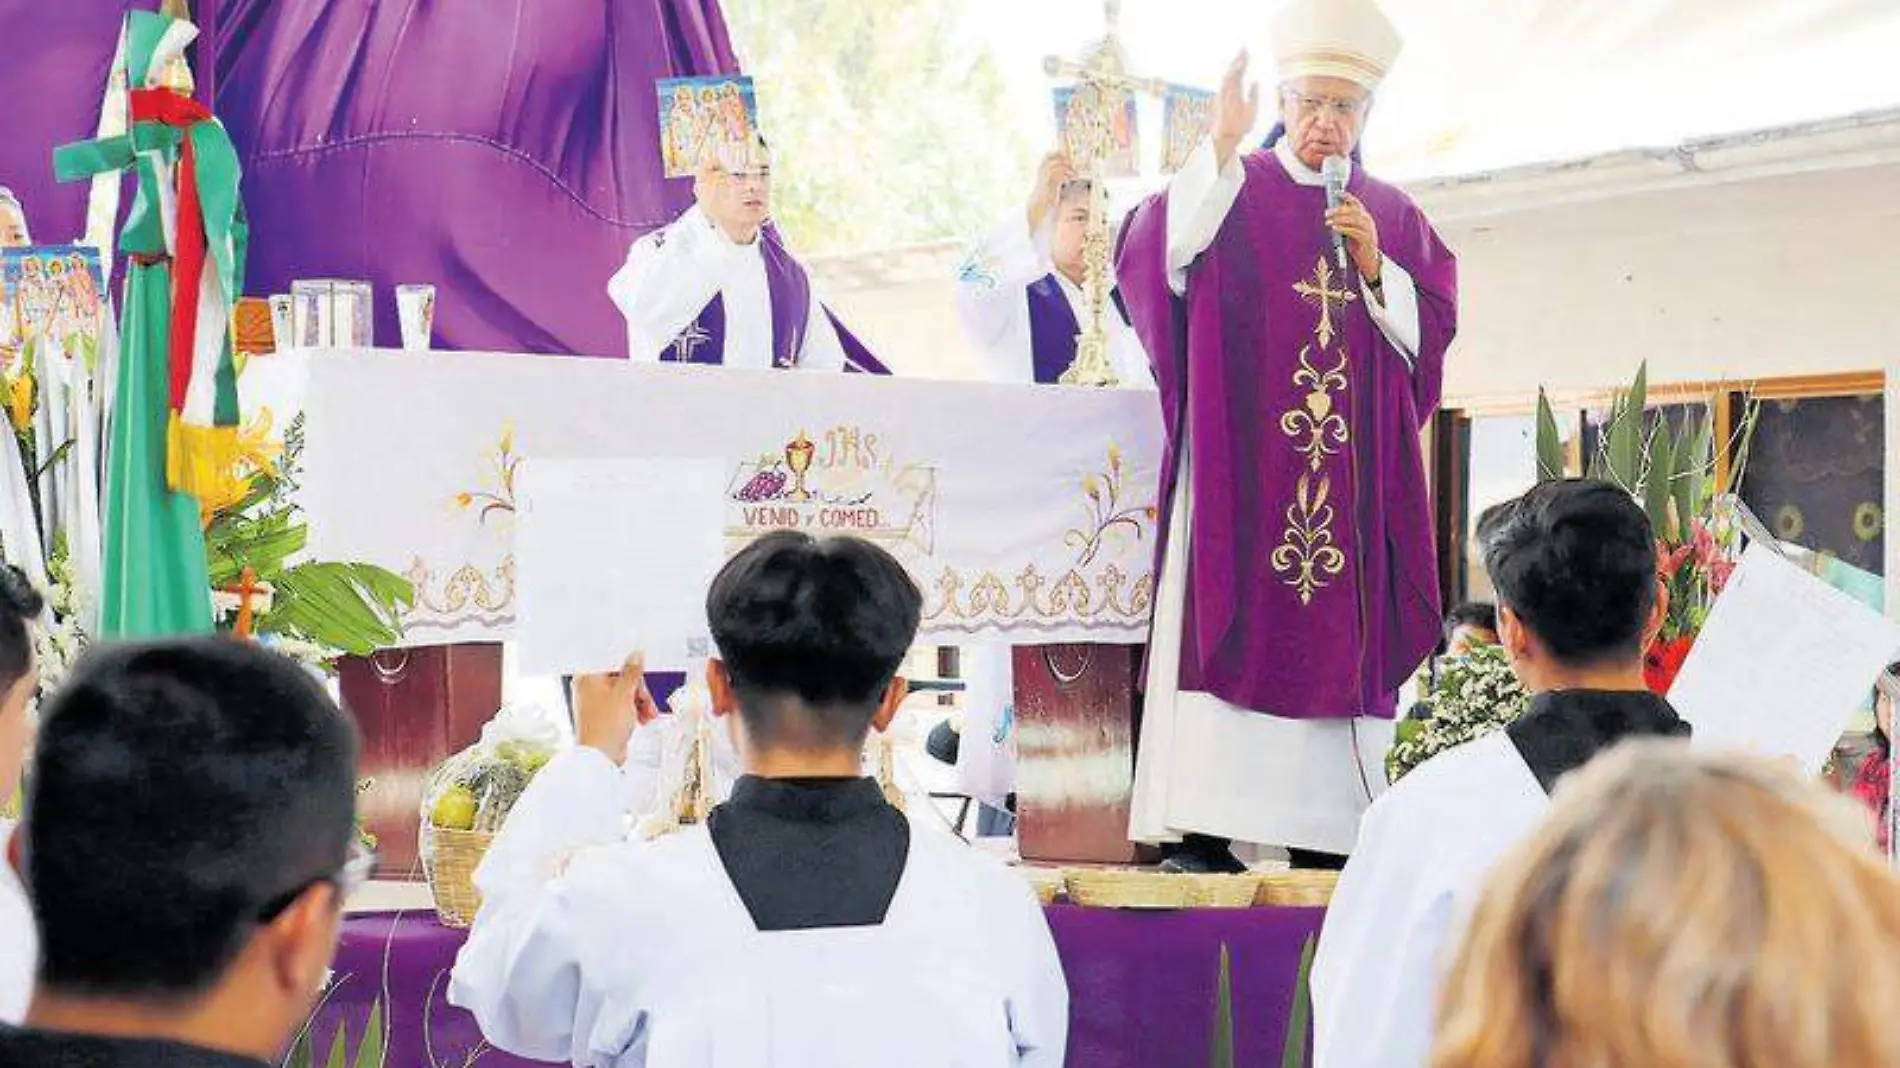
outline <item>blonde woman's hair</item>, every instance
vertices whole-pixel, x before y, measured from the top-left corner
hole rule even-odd
[[[1900,1065],[1900,880],[1872,848],[1869,819],[1849,803],[1783,767],[1744,757],[1702,755],[1673,740],[1629,743],[1577,772],[1560,788],[1547,821],[1490,879],[1441,993],[1432,1068],[1870,1068]]]

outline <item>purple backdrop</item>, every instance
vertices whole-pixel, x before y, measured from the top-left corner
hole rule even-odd
[[[690,201],[690,182],[661,178],[653,84],[657,78],[738,70],[716,0],[486,0],[478,5],[426,0],[338,3],[327,0],[198,0],[193,7],[205,35],[194,61],[204,92],[226,123],[243,159],[252,237],[247,293],[278,292],[298,277],[364,277],[377,285],[378,341],[396,343],[392,285],[425,281],[439,286],[437,342],[447,348],[624,355],[624,327],[604,288],[632,238],[666,222]],[[50,162],[54,146],[91,136],[122,11],[157,7],[157,0],[86,0],[66,4],[0,4],[0,35],[10,54],[0,69],[0,93],[32,106],[14,108],[0,151],[0,181],[20,193],[40,240],[68,240],[83,229],[84,186],[55,187]]]
[[[1078,1068],[1204,1068],[1209,1064],[1220,949],[1229,949],[1236,1064],[1250,1066],[1280,1065],[1304,944],[1320,928],[1324,910],[1270,908],[1142,913],[1057,906],[1046,911],[1072,993],[1068,1065]],[[487,1048],[471,1015],[446,1004],[447,975],[466,933],[442,927],[427,913],[382,913],[351,916],[345,924],[335,964],[336,977],[311,1027],[317,1064],[322,1062],[341,1027],[351,1051],[359,1044],[375,1001],[384,1003],[388,1035],[385,1063],[392,1068],[452,1068],[471,1062],[491,1068],[534,1064]]]

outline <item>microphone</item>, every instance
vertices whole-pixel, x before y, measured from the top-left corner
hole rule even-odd
[[[1348,181],[1349,163],[1345,157],[1333,155],[1324,159],[1321,171],[1325,187],[1328,211],[1335,209],[1342,203]],[[1347,269],[1348,262],[1344,235],[1335,230],[1332,235],[1338,265],[1343,274]]]

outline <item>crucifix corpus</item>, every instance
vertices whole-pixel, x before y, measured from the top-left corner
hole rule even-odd
[[[1059,380],[1065,385],[1112,387],[1119,383],[1109,358],[1106,318],[1110,297],[1110,228],[1107,163],[1117,147],[1116,122],[1136,93],[1163,96],[1166,86],[1161,80],[1140,78],[1128,73],[1126,56],[1119,37],[1120,0],[1104,0],[1106,34],[1084,52],[1079,61],[1049,55],[1043,65],[1049,77],[1075,80],[1068,141],[1072,163],[1090,184],[1090,217],[1084,245],[1086,315],[1078,339],[1076,359]]]

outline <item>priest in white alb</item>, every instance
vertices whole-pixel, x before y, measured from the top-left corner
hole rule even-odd
[[[1456,262],[1417,207],[1400,191],[1367,175],[1358,160],[1359,138],[1378,88],[1400,50],[1399,34],[1371,0],[1292,0],[1273,22],[1279,124],[1255,152],[1239,150],[1260,111],[1259,89],[1246,87],[1247,56],[1239,56],[1216,97],[1211,132],[1164,192],[1136,209],[1123,229],[1117,257],[1119,289],[1156,371],[1167,438],[1161,504],[1166,516],[1131,823],[1133,840],[1174,846],[1167,865],[1184,870],[1236,870],[1228,839],[1287,847],[1298,864],[1337,866],[1378,783],[1399,690],[1436,645],[1442,608],[1419,434],[1437,408],[1443,363],[1456,323]]]
[[[887,373],[885,368],[834,318],[815,295],[809,274],[787,248],[770,221],[771,165],[768,147],[756,136],[746,152],[709,151],[694,181],[695,204],[672,223],[633,242],[624,265],[609,282],[608,293],[627,321],[630,358],[636,361],[711,364],[743,369],[795,369]]]
[[[968,339],[980,354],[987,380],[1012,383],[1054,385],[1075,360],[1079,337],[1089,319],[1084,252],[1094,188],[1061,152],[1043,159],[1027,209],[1012,212],[973,249],[960,270],[957,294],[959,316]],[[1153,377],[1141,344],[1120,308],[1112,302],[1104,316],[1112,368],[1122,387],[1153,388]]]

